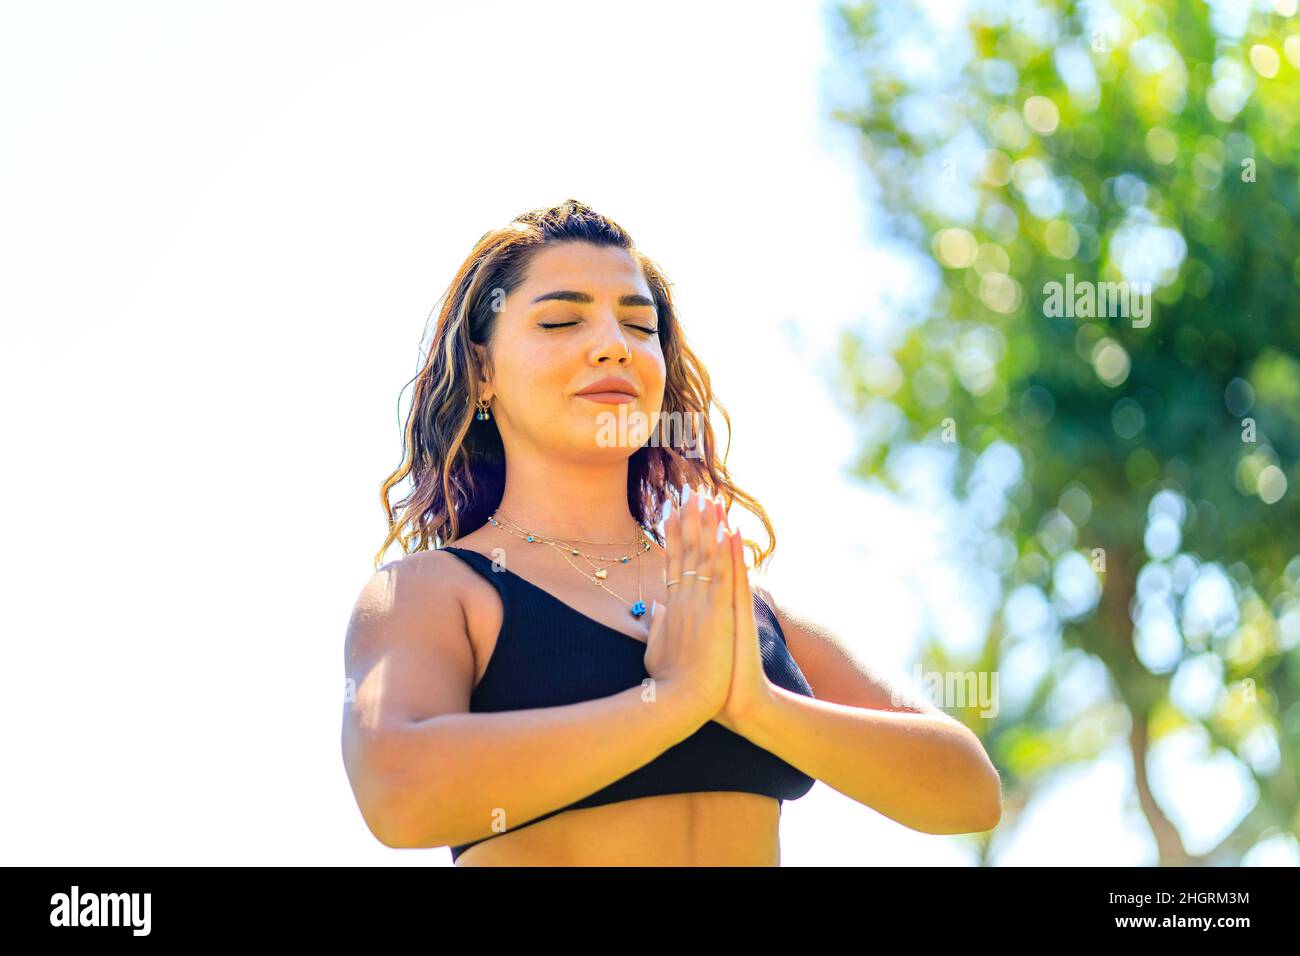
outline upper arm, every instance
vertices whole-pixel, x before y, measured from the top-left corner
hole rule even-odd
[[[846,646],[844,641],[823,625],[786,606],[780,606],[765,588],[751,584],[751,590],[767,601],[779,620],[789,651],[810,685],[816,698],[849,706],[881,710],[917,712],[944,715],[942,711],[915,694],[898,688],[872,669]]]
[[[408,555],[377,569],[363,587],[352,611],[344,648],[346,686],[342,733],[342,746],[346,772],[366,821],[373,831],[382,826],[392,776],[398,771],[396,742],[407,725],[439,714],[467,711],[474,672],[473,650],[468,638],[454,557],[433,551]]]

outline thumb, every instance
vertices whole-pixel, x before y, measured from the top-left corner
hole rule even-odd
[[[658,604],[657,600],[652,600],[650,612],[650,628],[649,630],[651,634],[657,633],[658,629],[662,628],[666,616],[663,612],[664,606]]]

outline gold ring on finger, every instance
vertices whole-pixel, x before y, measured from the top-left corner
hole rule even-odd
[[[701,575],[697,575],[697,581],[711,582],[712,578],[709,576]]]
[[[676,579],[666,582],[666,587],[670,587],[677,584],[681,584],[680,579]]]
[[[693,576],[698,574],[695,570],[685,570],[681,573],[683,577],[688,576]]]

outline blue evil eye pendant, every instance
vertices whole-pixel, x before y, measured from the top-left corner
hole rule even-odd
[[[631,613],[634,618],[639,618],[645,614],[647,610],[646,606],[643,600],[640,600],[631,606]]]

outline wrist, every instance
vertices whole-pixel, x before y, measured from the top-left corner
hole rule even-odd
[[[721,709],[721,704],[711,699],[704,690],[685,680],[675,679],[661,683],[660,695],[666,694],[669,700],[671,709],[682,721],[694,729],[706,723],[717,715]]]
[[[776,703],[773,685],[764,677],[759,687],[740,700],[734,701],[728,708],[728,719],[738,725],[743,726],[759,719],[769,713]]]

